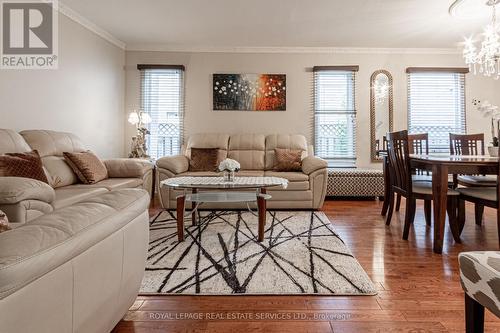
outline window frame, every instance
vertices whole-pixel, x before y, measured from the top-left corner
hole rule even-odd
[[[166,65],[138,64],[137,68],[140,72],[140,106],[141,110],[149,114],[152,119],[152,123],[145,125],[150,133],[146,138],[146,143],[148,154],[154,159],[158,159],[165,156],[171,156],[178,155],[181,151],[183,143],[184,133],[185,75],[185,67],[182,65]],[[175,126],[177,134],[173,136],[163,136],[165,142],[163,144],[163,156],[159,155],[160,145],[159,141],[153,146],[157,149],[153,152],[152,142],[155,138],[154,136],[156,132],[160,131],[159,126],[163,124],[155,121],[155,116],[159,116],[152,113],[151,103],[150,99],[154,97],[154,94],[150,92],[146,94],[146,86],[151,85],[151,83],[146,82],[148,75],[162,72],[163,71],[168,72],[168,75],[179,74],[179,81],[177,86],[171,91],[166,90],[164,93],[172,93],[177,87],[179,90],[178,94],[177,112],[163,110],[167,114],[171,113],[176,115],[174,121],[167,115],[165,118],[165,125],[167,125],[164,130],[168,130]],[[166,141],[169,140],[170,148],[167,154]],[[155,124],[159,124],[157,129],[152,128]],[[156,114],[163,112],[156,110]]]
[[[415,74],[419,75],[448,74],[458,76],[455,80],[457,80],[456,84],[459,86],[458,94],[459,98],[454,103],[456,123],[453,131],[446,131],[439,136],[444,140],[449,140],[449,133],[464,134],[467,132],[467,118],[466,95],[466,74],[469,73],[469,68],[463,68],[429,67],[410,67],[406,69],[407,77],[407,124],[409,133],[412,134],[425,132],[429,132],[429,149],[430,153],[449,153],[449,141],[445,144],[433,144],[433,133],[440,133],[437,131],[413,131],[412,119],[414,123],[415,116],[412,114],[417,111],[412,111],[413,107],[412,106],[414,101],[412,97],[412,75]],[[448,126],[453,128],[451,124]],[[430,125],[426,127],[433,127]]]
[[[356,168],[357,158],[357,106],[356,102],[357,96],[356,86],[357,80],[357,74],[360,66],[354,65],[352,66],[315,66],[313,70],[314,75],[313,82],[314,99],[313,104],[313,128],[314,146],[315,154],[320,157],[325,159],[328,163],[328,168]],[[336,116],[346,116],[346,122],[352,122],[348,124],[347,131],[352,133],[347,136],[349,143],[344,150],[352,152],[344,156],[335,154],[328,156],[322,153],[320,147],[325,145],[319,143],[320,139],[325,137],[319,137],[320,115],[331,115],[333,119]],[[352,81],[349,85],[352,87],[347,89],[351,96],[346,96],[346,102],[353,108],[325,110],[321,110],[320,101],[320,90],[318,86],[322,73],[337,73],[340,75],[345,75],[349,74]],[[332,136],[331,139],[335,140],[339,140],[339,136]]]

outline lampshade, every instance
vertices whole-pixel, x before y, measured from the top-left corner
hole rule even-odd
[[[139,116],[137,112],[135,111],[134,111],[130,113],[128,117],[128,122],[134,125],[137,125],[139,122]]]

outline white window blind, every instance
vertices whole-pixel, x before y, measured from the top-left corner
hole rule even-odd
[[[410,133],[429,133],[429,151],[435,153],[449,153],[449,133],[455,133],[460,134],[466,133],[465,90],[465,73],[458,72],[434,71],[431,70],[419,71],[416,69],[408,72],[408,127]]]
[[[348,67],[315,67],[314,72],[314,92],[315,98],[314,109],[315,115],[314,119],[315,123],[315,152],[318,156],[327,160],[330,167],[355,167],[356,163],[356,115],[355,92],[355,76],[356,66],[350,66]]]
[[[179,153],[182,144],[183,132],[184,85],[184,71],[183,66],[139,65],[138,67],[141,73],[141,104],[142,110],[148,113],[151,117],[152,121],[148,126],[150,133],[147,137],[147,143],[148,153],[152,158],[157,159],[163,156],[175,155]]]

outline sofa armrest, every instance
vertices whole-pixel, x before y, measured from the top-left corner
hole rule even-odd
[[[189,161],[187,157],[183,155],[175,155],[177,156],[172,156],[164,157],[160,158],[156,163],[159,168],[162,168],[167,170],[175,174],[183,173],[184,172],[188,171],[189,167]]]
[[[141,178],[153,169],[153,163],[147,160],[137,159],[120,158],[118,159],[113,159],[105,160],[104,163],[106,167],[110,178]]]
[[[23,201],[30,200],[36,200],[48,203],[54,202],[55,197],[55,192],[53,188],[47,184],[43,182],[29,178],[13,177],[0,177],[0,204],[16,204]]]
[[[327,169],[328,165],[326,161],[318,157],[310,156],[311,157],[306,157],[302,162],[302,170],[305,174],[309,175],[318,170],[323,169]]]

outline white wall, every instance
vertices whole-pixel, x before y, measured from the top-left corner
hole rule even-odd
[[[381,167],[370,162],[369,82],[371,74],[378,69],[388,69],[394,77],[394,130],[407,128],[407,101],[406,68],[421,66],[454,67],[465,67],[462,58],[457,54],[292,54],[198,53],[152,52],[128,51],[126,56],[126,112],[139,108],[139,73],[135,66],[140,63],[161,64],[181,64],[186,66],[186,87],[185,136],[199,132],[211,132],[302,133],[312,140],[312,108],[313,78],[311,70],[314,65],[360,65],[360,70],[357,76],[357,95],[358,123],[357,150],[359,167]],[[287,112],[227,112],[212,111],[212,73],[282,73],[287,75]],[[467,109],[467,132],[485,132],[490,140],[489,120],[482,118],[471,105],[471,98],[487,99],[500,106],[500,82],[468,73],[466,81]],[[127,126],[126,135],[126,150],[129,141],[134,132],[132,126]]]
[[[0,128],[9,128],[17,130],[32,129],[48,129],[75,133],[94,151],[102,157],[115,157],[124,155],[124,103],[125,77],[123,68],[125,60],[125,52],[60,13],[59,18],[59,70],[0,70]]]

